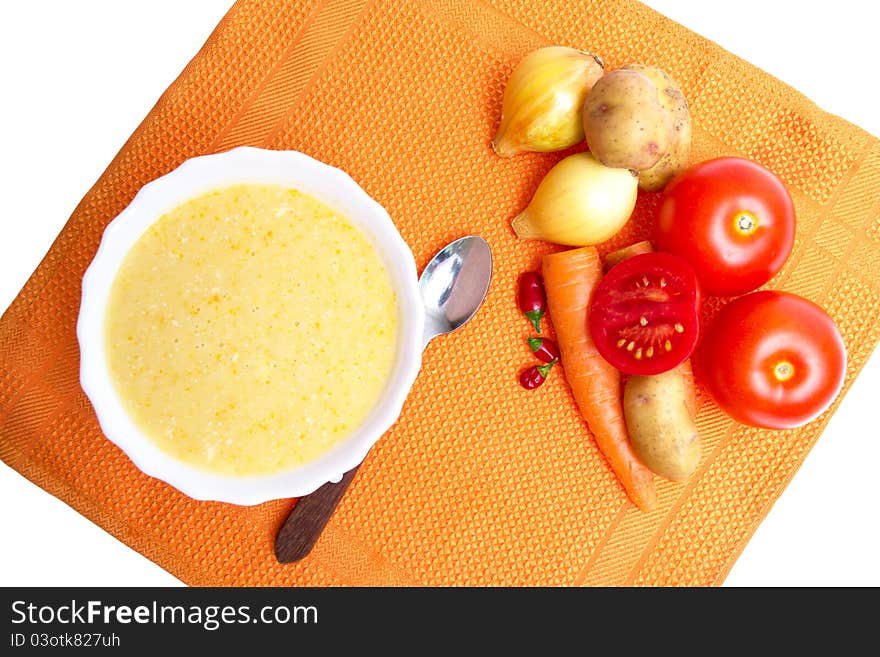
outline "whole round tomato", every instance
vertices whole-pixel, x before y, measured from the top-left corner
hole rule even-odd
[[[693,266],[704,293],[721,296],[735,296],[749,292],[763,285],[781,269],[792,249],[795,229],[795,217],[793,203],[785,186],[772,172],[750,160],[733,157],[722,157],[697,164],[685,170],[670,182],[662,195],[655,230],[655,244],[658,249],[680,255]]]
[[[760,291],[735,299],[723,308],[704,333],[703,341],[697,353],[699,375],[710,393],[722,409],[737,421],[754,426],[775,429],[793,428],[805,424],[824,412],[837,396],[843,384],[847,360],[844,344],[836,324],[820,306],[794,294],[775,291]]]
[[[604,359],[623,373],[641,375],[658,374],[674,368],[691,355],[699,337],[700,292],[696,276],[687,261],[668,253],[657,252],[635,255],[613,266],[600,282],[592,296],[588,313],[589,330],[596,348]]]

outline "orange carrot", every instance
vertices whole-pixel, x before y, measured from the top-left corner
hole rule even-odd
[[[604,360],[596,349],[588,330],[587,313],[591,297],[602,276],[602,264],[595,247],[583,247],[543,256],[542,266],[549,313],[556,335],[565,377],[581,414],[593,435],[597,444],[633,502],[642,509],[648,510],[656,506],[656,493],[652,472],[639,461],[630,444],[623,413],[619,371]]]
[[[645,253],[653,253],[654,249],[650,241],[644,240],[609,253],[605,257],[605,270],[606,272],[619,263],[631,257]]]

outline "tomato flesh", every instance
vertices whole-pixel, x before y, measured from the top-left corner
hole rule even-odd
[[[723,157],[696,164],[678,175],[664,190],[658,212],[654,238],[657,248],[684,257],[694,268],[704,293],[721,296],[736,296],[752,291],[770,280],[783,266],[793,247],[795,228],[795,213],[791,197],[781,180],[758,163],[743,158]]]
[[[824,412],[837,396],[843,384],[846,366],[846,353],[843,341],[835,323],[819,306],[794,294],[775,291],[760,291],[736,299],[723,308],[706,331],[697,358],[700,377],[722,410],[741,423],[764,428],[785,429],[802,426]]]
[[[616,265],[605,275],[593,294],[588,313],[589,329],[597,350],[612,365],[624,373],[643,375],[658,374],[676,367],[691,355],[699,337],[699,317],[700,297],[699,286],[693,269],[682,259],[671,254],[658,252],[636,255]]]

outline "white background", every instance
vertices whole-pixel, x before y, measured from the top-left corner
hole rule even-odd
[[[0,17],[0,69],[2,73],[0,125],[0,308],[5,309],[26,281],[77,204],[163,92],[204,41],[231,4],[231,0],[76,0],[3,2]],[[877,472],[880,455],[878,423],[872,415],[880,388],[880,357],[875,353],[796,476],[753,537],[724,584],[730,586],[878,586],[880,578]],[[755,0],[714,3],[678,0],[650,0],[647,4],[796,87],[823,107],[880,136],[880,93],[876,82],[878,9],[863,0],[837,0],[833,3]],[[181,584],[178,580],[0,462],[0,585],[145,586]],[[749,102],[746,94],[730,102]]]

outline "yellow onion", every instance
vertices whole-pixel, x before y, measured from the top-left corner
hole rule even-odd
[[[512,220],[512,227],[519,238],[526,239],[539,239],[564,245],[581,246],[598,244],[610,238],[623,227],[633,212],[638,192],[638,177],[629,170],[607,167],[598,162],[589,152],[568,156],[555,165],[542,180],[527,208]]]
[[[575,145],[584,139],[581,112],[587,93],[604,72],[602,61],[595,55],[564,46],[551,46],[532,51],[521,60],[512,73],[504,92],[500,126],[491,144],[498,155],[509,157],[523,151],[546,152],[560,150]]]

